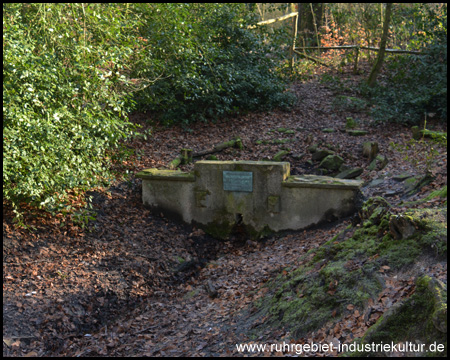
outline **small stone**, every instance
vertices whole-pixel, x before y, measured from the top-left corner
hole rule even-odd
[[[293,154],[292,157],[293,159],[298,161],[303,159],[303,158],[307,155],[303,153],[301,154]]]
[[[366,142],[363,144],[363,148],[362,153],[363,151],[363,156],[368,158],[370,163],[375,158],[379,151],[379,146],[377,142],[369,141],[371,142]]]
[[[318,145],[316,144],[314,144],[312,145],[307,148],[308,152],[313,153],[315,153],[317,151]]]
[[[205,288],[207,292],[209,297],[213,299],[217,297],[218,296],[218,292],[214,285],[213,285],[211,281],[208,281],[206,285],[205,284]]]

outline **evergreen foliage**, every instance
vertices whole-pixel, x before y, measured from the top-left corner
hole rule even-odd
[[[131,49],[123,44],[127,40],[122,38],[118,22],[105,26],[109,21],[108,17],[120,16],[119,12],[115,14],[111,6],[109,11],[102,12],[99,5],[92,7],[79,4],[4,4],[3,19],[3,198],[12,203],[16,212],[22,202],[53,211],[62,208],[67,190],[92,186],[108,177],[108,162],[105,150],[115,148],[116,155],[121,140],[130,135],[130,127],[123,117],[129,109],[125,105],[126,95],[115,88],[120,83],[119,71],[110,65],[116,63],[123,64],[123,59],[130,57]],[[122,44],[116,46],[107,38],[113,34]]]
[[[187,124],[194,121],[212,119],[243,112],[289,106],[293,99],[285,90],[285,85],[275,72],[276,64],[268,55],[269,50],[256,30],[246,28],[257,21],[254,15],[248,12],[244,4],[165,4],[139,5],[136,10],[143,15],[142,37],[148,39],[146,48],[134,73],[136,77],[152,78],[161,77],[154,85],[136,94],[136,100],[140,109],[155,111],[166,124],[179,123]]]

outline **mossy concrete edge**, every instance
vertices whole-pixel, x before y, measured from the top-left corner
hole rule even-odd
[[[184,172],[177,170],[171,170],[151,168],[152,169],[146,169],[139,172],[135,175],[137,178],[153,180],[181,181],[188,181],[195,182],[195,175],[189,172]]]

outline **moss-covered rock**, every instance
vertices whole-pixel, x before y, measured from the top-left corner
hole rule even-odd
[[[368,167],[368,170],[372,171],[373,170],[382,170],[388,163],[388,158],[382,155],[377,155],[370,163]]]
[[[369,199],[364,203],[359,212],[359,215],[362,221],[369,221],[376,225],[380,224],[381,221],[391,207],[388,201],[383,198],[378,196],[379,197],[374,197]]]
[[[351,117],[347,117],[346,119],[346,123],[345,128],[348,129],[353,129],[357,127],[358,126],[358,122]]]
[[[430,184],[434,179],[433,175],[427,172],[425,175],[421,176],[413,177],[406,179],[405,184],[405,193],[410,196],[416,193],[423,187]]]
[[[285,128],[277,128],[276,131],[280,133],[291,134],[295,134],[295,131],[291,129]],[[270,130],[273,131],[275,130]]]
[[[336,155],[328,155],[323,159],[319,165],[320,168],[326,169],[332,171],[337,171],[343,163],[345,161],[340,156]]]
[[[363,173],[364,169],[362,168],[350,168],[352,169],[348,169],[341,172],[337,175],[336,174],[336,178],[347,179],[352,179],[357,177]]]
[[[398,303],[384,313],[382,317],[369,329],[361,340],[359,344],[401,344],[396,347],[397,352],[402,353],[408,356],[447,356],[447,309],[446,286],[442,282],[425,275],[416,280],[416,291],[411,297],[404,301]],[[382,356],[387,355],[383,352],[377,351],[358,352],[352,355],[377,356]],[[442,351],[437,351],[437,344],[442,346]]]
[[[312,160],[316,161],[320,161],[322,160],[329,155],[334,155],[334,152],[330,150],[325,149],[321,149],[316,151],[315,151],[313,155],[312,156]]]
[[[290,151],[286,150],[281,150],[276,154],[274,155],[272,160],[275,161],[281,161],[284,157],[290,153]]]
[[[380,197],[367,200],[361,210],[362,225],[350,226],[317,249],[312,249],[300,259],[301,266],[295,269],[287,269],[269,284],[271,296],[266,296],[258,305],[259,310],[254,317],[268,316],[268,321],[253,331],[255,338],[269,327],[288,329],[295,339],[301,337],[330,321],[334,321],[347,313],[347,305],[351,304],[362,311],[370,299],[376,299],[385,285],[383,277],[379,275],[380,268],[387,265],[393,271],[400,271],[413,264],[425,253],[430,253],[438,245],[429,241],[433,237],[446,238],[446,222],[441,218],[436,225],[430,217],[411,213],[406,214],[415,225],[415,233],[405,238],[395,239],[389,231],[391,208],[389,203]],[[443,309],[436,313],[434,309],[431,315],[438,327],[443,328]],[[444,256],[447,250],[440,244],[440,251],[437,255]],[[412,326],[410,322],[404,321],[405,326]]]
[[[416,226],[411,216],[395,215],[390,217],[389,225],[390,231],[391,236],[395,239],[404,239],[409,237],[413,235],[416,230]]]

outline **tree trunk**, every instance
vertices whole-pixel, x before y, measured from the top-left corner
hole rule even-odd
[[[293,70],[295,53],[295,48],[297,35],[298,27],[298,21],[299,17],[297,11],[297,16],[293,18],[292,29],[292,41],[290,51],[290,67],[291,71]],[[295,4],[291,2],[291,12],[295,12]]]
[[[299,21],[298,20],[299,33],[301,33],[304,39],[308,40],[314,38],[315,31],[316,27],[319,28],[322,26],[323,13],[324,9],[324,3],[298,3]],[[314,24],[314,17],[316,21],[316,24]],[[310,10],[312,6],[312,11]],[[317,44],[318,46],[321,44]]]
[[[391,15],[392,3],[387,3],[386,6],[385,16],[383,26],[383,33],[377,58],[369,76],[368,85],[371,87],[375,86],[377,77],[381,69],[383,62],[385,53],[386,45],[389,33],[389,29],[390,19]]]

